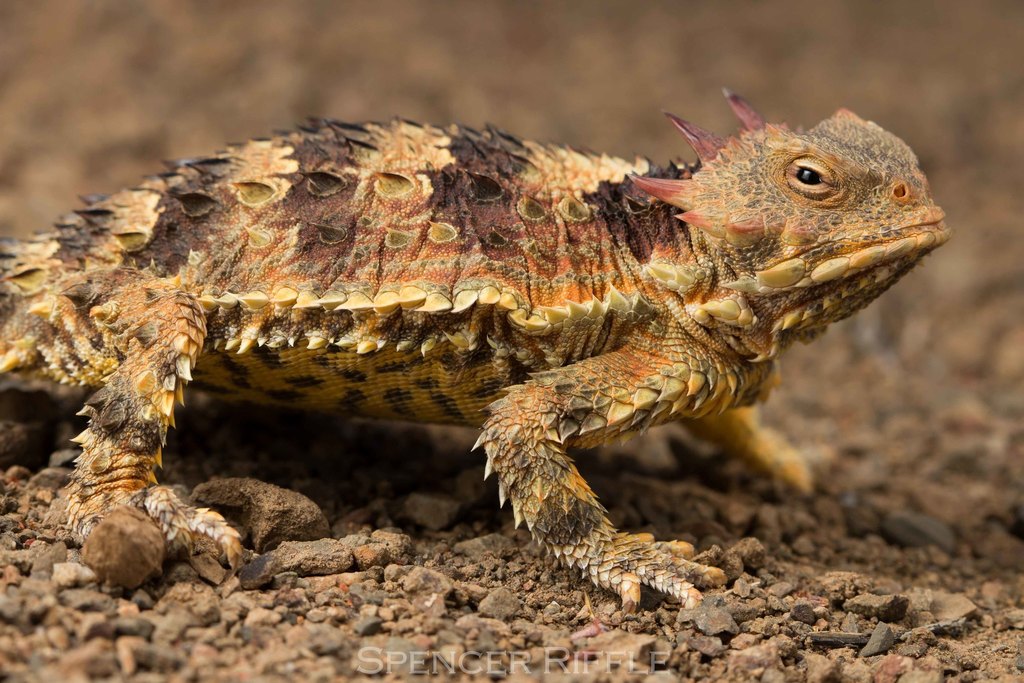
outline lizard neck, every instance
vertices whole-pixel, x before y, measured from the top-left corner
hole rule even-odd
[[[735,396],[738,401],[745,401],[745,393],[755,394],[762,379],[770,375],[772,360],[782,349],[768,319],[770,312],[758,310],[762,302],[722,286],[737,279],[739,274],[725,257],[720,246],[700,229],[674,217],[681,210],[661,201],[646,199],[641,191],[639,198],[646,208],[627,214],[628,234],[648,236],[646,240],[634,239],[648,248],[643,250],[634,249],[632,254],[639,264],[640,277],[638,286],[659,311],[662,324],[654,343],[659,344],[669,356],[678,355],[700,365],[718,369],[720,376],[738,372],[738,384],[747,386],[749,392],[739,391]],[[664,169],[653,168],[648,176],[673,179],[688,177],[693,169],[671,165]],[[722,302],[727,308],[716,317],[706,313],[724,308]],[[638,199],[625,190],[627,207],[630,199]],[[727,319],[736,309],[740,313],[732,320]]]

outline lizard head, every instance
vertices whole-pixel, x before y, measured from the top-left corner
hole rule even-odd
[[[793,341],[813,338],[829,324],[857,312],[899,279],[926,254],[949,239],[943,211],[934,203],[925,177],[912,150],[898,137],[844,109],[805,132],[767,123],[745,100],[726,90],[727,99],[743,125],[740,135],[724,139],[669,114],[669,118],[696,151],[701,162],[688,179],[633,178],[639,187],[655,197],[684,210],[676,217],[695,229],[695,255],[708,281],[686,293],[688,310],[699,322],[719,323],[755,343],[746,345],[772,355]]]

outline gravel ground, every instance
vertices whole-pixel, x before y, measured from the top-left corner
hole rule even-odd
[[[0,235],[24,235],[75,205],[74,194],[114,190],[155,169],[154,159],[194,154],[319,113],[355,120],[403,116],[439,122],[496,123],[522,135],[660,159],[685,152],[657,112],[664,106],[722,132],[733,126],[717,91],[724,84],[744,93],[772,117],[810,124],[842,104],[902,135],[919,154],[955,234],[953,241],[874,306],[783,361],[784,382],[766,407],[766,419],[821,462],[823,475],[813,495],[794,496],[667,426],[625,446],[578,454],[581,469],[623,528],[694,541],[704,558],[726,569],[731,582],[692,611],[646,593],[638,615],[623,615],[614,599],[551,563],[498,506],[469,432],[294,414],[191,397],[166,450],[162,480],[227,513],[246,535],[247,564],[232,578],[208,555],[162,558],[137,517],[121,513],[82,549],[62,531],[60,491],[74,456],[67,439],[82,428],[77,392],[0,384],[0,680],[327,680],[364,674],[445,670],[562,678],[565,672],[651,680],[871,681],[1016,680],[1024,676],[1024,490],[1024,286],[1019,219],[1024,212],[1022,30],[1024,7],[1019,2],[815,5],[788,16],[771,4],[592,3],[360,3],[193,3],[169,2],[48,2],[0,4]],[[131,551],[134,562],[107,567],[102,558]]]

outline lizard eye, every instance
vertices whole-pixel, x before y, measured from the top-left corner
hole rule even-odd
[[[786,179],[790,189],[809,199],[827,199],[836,195],[839,189],[835,181],[835,176],[828,167],[814,159],[805,157],[794,160],[786,169]]]
[[[798,167],[795,174],[796,179],[800,182],[806,185],[819,185],[822,181],[821,177],[815,170],[804,167]]]

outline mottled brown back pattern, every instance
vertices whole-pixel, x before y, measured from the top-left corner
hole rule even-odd
[[[724,573],[691,561],[692,546],[617,531],[565,452],[569,446],[593,446],[676,419],[755,466],[803,489],[812,485],[808,464],[775,433],[758,427],[754,407],[777,381],[775,358],[795,340],[808,340],[870,302],[949,236],[912,152],[898,138],[844,110],[805,133],[767,124],[743,99],[726,93],[744,131],[726,140],[671,116],[700,159],[697,164],[663,167],[522,140],[494,128],[434,127],[401,120],[357,125],[319,119],[294,131],[229,147],[223,153],[172,163],[168,171],[109,197],[92,197],[48,234],[0,246],[0,369],[98,388],[82,409],[90,425],[76,440],[84,449],[68,491],[70,526],[84,537],[113,505],[141,506],[158,522],[170,544],[189,547],[195,534],[213,537],[233,565],[242,557],[238,534],[214,511],[192,509],[154,483],[174,405],[192,380],[223,398],[297,405],[334,413],[476,426],[501,495],[544,547],[634,607],[643,583],[695,605],[699,586],[721,585]]]

